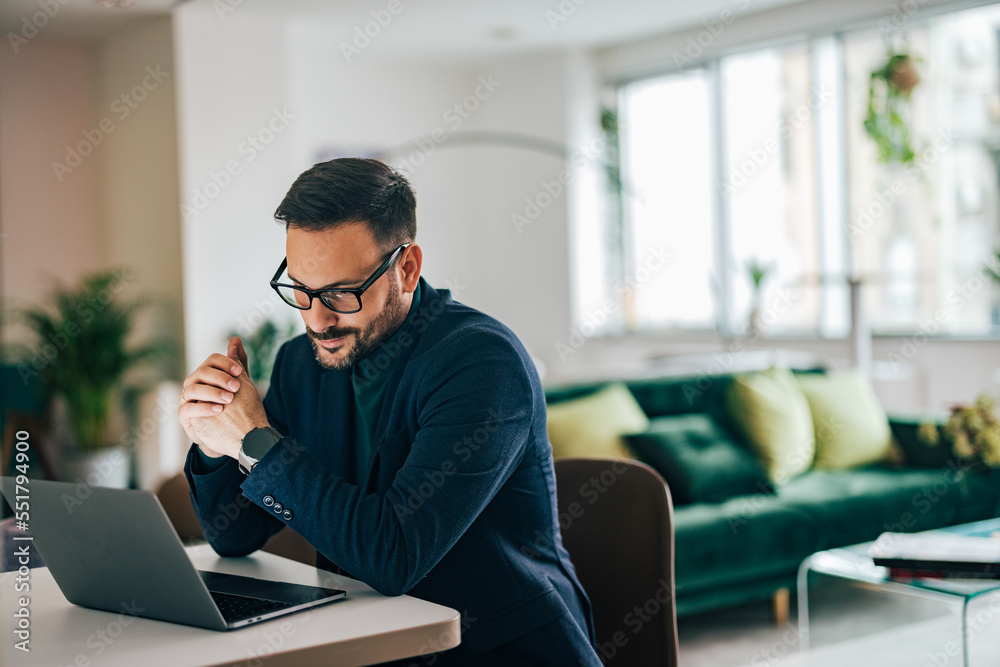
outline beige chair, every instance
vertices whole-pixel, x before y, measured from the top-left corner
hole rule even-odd
[[[677,667],[679,658],[675,600],[672,503],[669,491],[661,476],[647,465],[634,460],[566,458],[555,460],[555,468],[562,539],[592,604],[599,653],[608,666],[650,666]]]
[[[182,471],[164,483],[156,493],[167,515],[183,542],[189,543],[205,540],[190,497],[190,488]],[[316,549],[297,533],[286,527],[271,537],[261,550],[271,553],[315,567],[316,561]]]

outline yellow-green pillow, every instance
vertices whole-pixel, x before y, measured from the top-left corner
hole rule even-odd
[[[845,469],[885,460],[891,454],[892,438],[888,418],[868,380],[858,368],[824,374],[803,374],[797,379],[809,404],[814,424],[816,447],[815,468]]]
[[[727,390],[726,402],[732,421],[748,442],[754,454],[772,482],[779,485],[808,470],[812,463],[815,449],[812,419],[809,406],[793,375],[788,369],[773,367],[764,371],[735,375]]]
[[[648,428],[649,420],[627,387],[622,383],[613,383],[592,394],[579,398],[559,402],[547,407],[548,434],[552,445],[554,458],[573,457],[632,458],[620,435],[644,431]]]

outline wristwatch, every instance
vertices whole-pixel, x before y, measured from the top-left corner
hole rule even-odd
[[[245,435],[241,442],[242,446],[238,456],[238,466],[240,471],[248,475],[270,448],[285,436],[271,426],[255,428]]]

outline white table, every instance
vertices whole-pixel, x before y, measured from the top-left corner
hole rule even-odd
[[[153,667],[191,665],[242,665],[260,667],[327,665],[350,666],[371,664],[454,648],[460,641],[460,614],[453,609],[408,596],[386,597],[360,582],[261,551],[244,558],[221,558],[207,545],[187,547],[188,555],[198,569],[347,590],[347,599],[224,633],[216,631],[78,607],[68,602],[45,567],[30,570],[30,593],[15,592],[17,572],[0,572],[0,666],[43,665],[47,667],[92,666]],[[29,654],[14,648],[14,611],[20,595],[30,595],[31,633]]]

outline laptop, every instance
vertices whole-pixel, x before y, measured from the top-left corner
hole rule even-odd
[[[18,486],[12,476],[0,478],[0,490],[20,520],[22,511],[27,515],[27,530],[50,573],[68,601],[79,606],[222,631],[231,630],[346,598],[343,590],[287,583],[195,569],[157,497],[149,491],[88,486],[84,484],[31,479]]]

